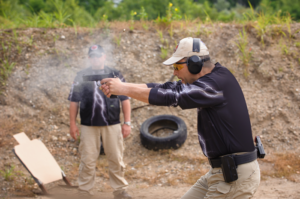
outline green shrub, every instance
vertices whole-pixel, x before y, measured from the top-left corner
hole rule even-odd
[[[224,22],[249,20],[258,22],[256,28],[263,44],[263,37],[267,31],[266,26],[272,23],[282,23],[275,20],[282,20],[283,15],[288,16],[287,13],[291,13],[289,19],[300,20],[300,15],[298,11],[300,8],[300,0],[263,0],[256,9],[249,4],[250,9],[242,6],[235,1],[217,0],[215,4],[207,0],[199,0],[197,3],[192,0],[142,0],[138,1],[126,0],[121,1],[117,7],[113,1],[103,0],[0,0],[0,28],[33,27],[55,27],[74,26],[74,22],[77,26],[92,27],[96,27],[97,22],[101,21],[103,15],[109,16],[107,20],[117,20],[121,21],[132,20],[131,10],[139,12],[134,16],[134,20],[140,19],[141,21],[154,20],[159,26],[170,27],[172,20],[182,20],[183,16],[187,19],[191,20],[195,19],[199,19],[204,22],[210,23],[214,21],[222,21]],[[148,29],[147,23],[142,23],[144,29]],[[258,5],[258,0],[251,0],[253,4]],[[277,10],[282,10],[281,14],[276,17]]]

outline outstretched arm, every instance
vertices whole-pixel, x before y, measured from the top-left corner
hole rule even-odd
[[[172,83],[168,82],[157,87],[151,88],[146,88],[137,86],[134,84],[130,84],[124,83],[117,79],[111,78],[113,79],[105,79],[101,81],[102,84],[103,91],[109,98],[111,94],[120,95],[125,95],[143,102],[149,103],[153,105],[164,106],[179,106],[183,109],[187,109],[201,107],[208,107],[223,103],[225,100],[222,90],[218,90],[216,85],[215,85],[208,80],[204,81],[197,81],[192,84]]]

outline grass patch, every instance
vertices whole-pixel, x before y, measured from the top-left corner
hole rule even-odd
[[[5,181],[13,181],[15,178],[16,177],[24,174],[21,173],[23,172],[17,171],[15,171],[15,167],[16,166],[12,165],[11,166],[3,171],[0,170],[0,172],[4,178]]]
[[[148,31],[149,27],[145,21],[147,20],[148,16],[148,15],[144,7],[142,6],[140,11],[139,12],[138,16],[140,17],[140,21],[142,22],[142,26],[144,30]]]
[[[28,42],[29,46],[30,46],[34,45],[33,44],[34,35],[31,35],[30,39],[29,40],[29,44]]]
[[[248,66],[249,61],[250,62],[252,55],[251,49],[248,49],[248,45],[249,41],[248,40],[248,36],[245,30],[245,28],[243,28],[243,30],[239,32],[239,37],[237,42],[235,42],[236,45],[241,53],[240,57],[242,61],[243,65]]]
[[[144,30],[148,31],[149,27],[147,24],[148,23],[143,23],[142,26]]]
[[[111,25],[108,19],[108,16],[104,14],[101,19],[101,21],[100,26],[107,32]]]
[[[132,32],[134,29],[134,25],[135,21],[134,20],[134,16],[138,13],[134,11],[131,11],[130,13],[131,17],[130,22],[130,27],[129,28]]]
[[[247,69],[244,69],[243,74],[245,78],[248,78],[250,74]]]
[[[15,63],[13,62],[11,63],[7,60],[9,59],[4,59],[6,60],[1,60],[1,64],[2,63],[0,67],[0,81],[4,86],[5,82],[12,71],[15,65]]]
[[[257,21],[257,23],[254,23],[254,27],[257,31],[257,33],[264,48],[265,43],[264,42],[264,36],[266,35],[267,31],[267,26],[269,25],[270,21],[270,17],[266,16],[264,13],[260,13],[258,16]]]
[[[289,38],[291,39],[292,38],[291,25],[292,19],[290,14],[288,12],[287,16],[284,17],[284,21],[287,28],[287,30],[289,34]]]
[[[115,35],[114,38],[114,40],[113,40],[116,45],[119,46],[120,46],[121,40],[121,34],[117,35]]]
[[[161,47],[161,54],[160,55],[162,59],[165,59],[168,55],[168,49],[163,47]]]
[[[157,32],[161,43],[163,44],[164,42],[163,32],[162,31],[157,29]]]
[[[290,53],[288,46],[284,43],[283,39],[281,39],[279,43],[280,48],[283,55],[289,55]]]

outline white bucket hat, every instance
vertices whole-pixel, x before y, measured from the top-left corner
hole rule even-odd
[[[170,58],[163,62],[164,65],[171,65],[177,62],[185,57],[189,57],[193,55],[203,56],[208,55],[209,55],[209,53],[208,49],[204,43],[199,39],[200,41],[200,51],[198,52],[193,52],[193,39],[192,37],[188,37],[181,40],[180,41],[175,50],[174,54]]]

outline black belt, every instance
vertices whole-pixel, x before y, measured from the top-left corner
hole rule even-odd
[[[247,163],[251,162],[257,159],[257,150],[254,150],[256,151],[245,153],[246,154],[236,155],[232,155],[234,159],[236,166]],[[221,167],[221,158],[219,157],[217,158],[210,158],[208,159],[210,164],[213,167],[211,168],[216,168]]]

